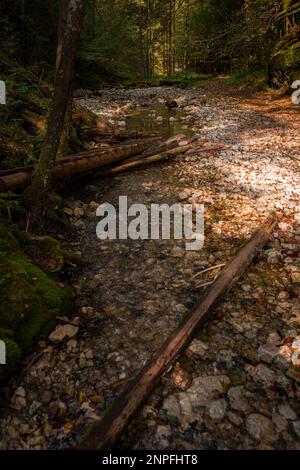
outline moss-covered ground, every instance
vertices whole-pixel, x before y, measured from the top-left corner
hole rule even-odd
[[[18,241],[17,229],[9,224],[0,221],[0,339],[6,344],[6,365],[2,365],[0,369],[0,381],[12,372],[20,362],[22,355],[29,352],[38,338],[47,335],[55,323],[57,315],[64,313],[70,309],[72,297],[71,290],[66,287],[60,287],[54,278],[34,264],[22,249]]]

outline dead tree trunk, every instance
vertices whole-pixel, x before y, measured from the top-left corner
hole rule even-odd
[[[46,126],[46,122],[43,116],[29,109],[25,108],[24,108],[20,110],[20,116],[29,124],[37,130],[35,131],[44,131]]]
[[[46,203],[46,196],[52,185],[52,170],[55,162],[61,136],[64,128],[65,116],[69,100],[74,74],[76,53],[79,46],[80,36],[85,8],[85,0],[69,0],[66,24],[61,47],[60,58],[57,62],[57,67],[55,77],[53,100],[45,140],[42,149],[32,185],[28,189],[25,196],[25,200],[31,209],[31,223],[35,224],[44,214],[44,207]]]
[[[100,422],[95,424],[80,447],[82,449],[111,450],[133,417],[143,404],[153,389],[157,381],[169,368],[190,343],[206,320],[210,319],[214,310],[226,293],[239,279],[257,254],[258,250],[265,246],[277,222],[276,216],[272,215],[259,229],[245,246],[239,251],[237,255],[224,269],[218,278],[207,291],[196,308],[175,332],[172,337],[165,342],[160,349],[149,361],[138,375],[114,402],[109,411]]]
[[[183,146],[178,147],[158,153],[143,158],[139,158],[133,161],[127,162],[123,164],[117,166],[107,171],[104,175],[114,175],[126,171],[137,168],[138,167],[147,165],[172,158],[184,153],[188,150],[194,147],[193,144],[188,144]]]

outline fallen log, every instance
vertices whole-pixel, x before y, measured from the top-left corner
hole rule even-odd
[[[112,153],[113,154],[119,150],[130,149],[130,148],[135,149],[143,148],[148,148],[151,143],[156,140],[159,140],[159,138],[147,138],[149,137],[141,139],[135,139],[122,144],[116,144],[113,146],[100,147],[94,149],[81,152],[74,154],[68,155],[57,161],[56,165],[72,160],[73,161],[78,159],[95,157],[100,155],[99,154],[108,154]]]
[[[35,128],[39,131],[44,131],[46,127],[46,121],[45,117],[29,109],[25,108],[22,108],[20,112],[21,117],[29,124]]]
[[[57,160],[56,164],[60,162],[66,162],[68,161],[82,158],[98,156],[102,151],[103,153],[111,150],[111,145],[107,145],[104,147],[99,147],[95,149],[78,152],[74,154],[64,156],[59,162]],[[15,167],[11,169],[0,170],[0,180],[2,176],[15,174],[16,173],[30,172],[34,171],[35,165],[27,165],[29,166]],[[116,145],[116,143],[114,148],[124,148],[124,145]],[[132,142],[126,142],[126,146],[132,143],[134,144],[138,142],[135,140]]]
[[[74,124],[77,129],[81,129],[81,127],[85,126],[89,128],[94,128],[100,131],[105,131],[112,132],[113,130],[112,126],[103,118],[99,116],[95,113],[86,107],[80,104],[77,100],[73,100],[72,113],[72,119]]]
[[[178,143],[171,144],[168,146],[164,146],[169,150],[159,153],[159,147],[147,149],[136,157],[136,156],[127,159],[125,164],[118,165],[105,171],[100,173],[102,177],[103,176],[110,176],[132,169],[136,167],[143,166],[160,161],[175,157],[180,154],[184,153],[191,148],[195,149],[198,153],[203,153],[207,154],[210,152],[220,151],[225,146],[217,144],[209,146],[202,147],[202,142],[200,141],[196,143],[195,142],[182,146],[178,146]],[[164,148],[162,143],[162,149]]]
[[[92,426],[83,441],[78,447],[80,449],[109,450],[113,448],[133,417],[141,407],[153,389],[158,380],[174,363],[187,347],[198,332],[203,323],[211,318],[213,311],[231,287],[238,281],[257,254],[267,243],[273,230],[277,223],[277,214],[272,214],[241,249],[235,257],[223,270],[219,276],[206,291],[199,304],[158,351],[112,404],[108,413],[97,423]]]
[[[72,106],[72,118],[73,124],[77,130],[84,126],[91,127],[96,132],[102,133],[112,134],[114,131],[113,127],[101,117],[89,109],[85,107],[80,104],[74,100]],[[20,109],[20,116],[29,124],[37,129],[37,130],[42,131],[46,128],[46,117],[32,110],[27,108]]]
[[[189,145],[180,146],[160,153],[143,158],[139,158],[139,159],[122,164],[110,169],[102,174],[106,176],[113,175],[138,167],[164,160],[167,160],[180,154],[184,153],[195,146],[192,144],[187,144]]]
[[[183,134],[178,134],[168,138],[167,140],[163,141],[158,144],[147,149],[139,156],[144,157],[146,157],[154,155],[163,151],[171,149],[177,147],[180,143],[185,142],[187,145],[193,141],[185,135]]]
[[[56,162],[53,171],[53,182],[63,177],[70,176],[99,168],[120,161],[138,154],[144,150],[150,145],[149,141],[144,139],[133,144],[120,146],[110,149],[97,149],[80,153],[66,157]],[[31,182],[34,172],[33,168],[20,171],[20,169],[15,173],[13,169],[9,174],[0,175],[0,192],[6,192],[8,191],[19,192],[25,189]]]
[[[113,128],[109,129],[104,129],[92,127],[94,128],[87,128],[84,134],[96,141],[101,140],[105,138],[117,139],[121,141],[130,138],[156,137],[160,134],[157,132],[148,133],[136,131],[121,131],[117,129]]]

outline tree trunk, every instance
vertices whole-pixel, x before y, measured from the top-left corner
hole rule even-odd
[[[184,70],[187,71],[189,67],[189,63],[190,43],[190,28],[189,24],[190,20],[190,0],[186,0],[185,19],[184,31],[185,37],[184,53],[183,66]]]
[[[76,54],[79,46],[80,36],[85,8],[85,0],[68,0],[68,7],[66,23],[61,46],[58,50],[58,55],[54,86],[54,92],[45,140],[42,149],[32,185],[27,190],[25,196],[25,201],[31,209],[31,223],[35,224],[44,217],[45,209],[45,205],[48,193],[51,188],[52,182],[52,172],[64,126],[66,112],[69,101],[74,75]],[[64,9],[62,4],[61,15]]]
[[[143,22],[143,12],[142,1],[140,0],[139,3],[139,39],[140,45],[139,43],[140,51],[140,56],[141,70],[141,74],[143,78],[146,78],[146,68],[145,61],[144,42]]]
[[[63,132],[61,136],[56,158],[58,159],[69,153],[70,149],[70,129],[72,125],[72,86],[71,88],[65,115]],[[67,30],[66,25],[67,27],[69,0],[61,0],[59,7],[60,8],[59,13],[58,37],[58,41],[56,59],[56,70],[57,72],[60,63],[65,34]]]
[[[59,7],[59,11],[58,32],[58,40],[56,54],[56,72],[58,69],[61,58],[62,50],[63,46],[64,36],[67,30],[68,9],[69,7],[69,0],[60,0]]]

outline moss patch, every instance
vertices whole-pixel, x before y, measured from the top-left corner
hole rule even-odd
[[[7,351],[6,365],[0,367],[0,380],[8,375],[16,366],[20,360],[22,354],[29,352],[37,338],[48,334],[55,323],[57,315],[64,313],[70,309],[72,296],[70,288],[62,288],[57,285],[56,281],[35,265],[31,261],[24,253],[20,247],[14,234],[15,229],[2,222],[0,226],[0,339],[5,342]]]

